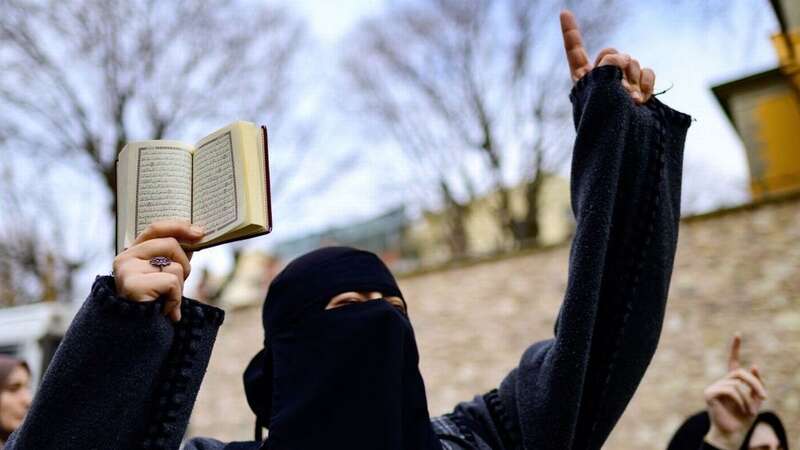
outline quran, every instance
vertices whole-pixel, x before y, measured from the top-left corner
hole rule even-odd
[[[152,222],[168,219],[185,220],[205,228],[205,235],[201,241],[183,247],[193,251],[233,241],[270,233],[272,227],[267,135],[266,127],[243,121],[237,121],[203,138],[194,145],[172,140],[152,140],[128,142],[119,154],[116,162],[117,184],[117,234],[116,240],[117,254],[132,244],[136,237]]]

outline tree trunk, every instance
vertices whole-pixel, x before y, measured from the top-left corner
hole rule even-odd
[[[111,194],[110,213],[115,216],[117,209],[116,180],[116,164],[113,164],[108,167],[104,168],[102,175],[103,175],[103,179],[108,189]]]
[[[521,232],[520,241],[529,244],[537,245],[539,243],[540,227],[540,220],[539,216],[540,210],[540,200],[544,176],[541,172],[537,172],[534,178],[526,184],[525,191],[525,195],[527,207],[527,211],[523,222],[519,228]]]
[[[440,189],[445,200],[444,217],[446,239],[452,258],[456,259],[466,257],[469,251],[468,237],[465,223],[469,208],[469,205],[458,201],[453,195],[446,183],[441,182]]]
[[[14,285],[13,285],[15,281],[12,272],[13,268],[6,258],[2,258],[0,261],[0,306],[7,307],[14,306],[16,303],[16,293]]]
[[[500,229],[504,231],[504,236],[510,236],[515,247],[520,241],[518,221],[514,217],[511,210],[511,200],[512,190],[502,186],[497,189],[497,193],[499,196],[500,203],[497,209],[497,218]],[[504,248],[500,248],[499,250],[507,250]]]

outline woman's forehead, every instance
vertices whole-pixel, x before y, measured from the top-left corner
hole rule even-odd
[[[749,443],[747,444],[751,447],[766,446],[774,446],[775,444],[779,444],[779,440],[773,428],[767,423],[763,422],[759,422],[754,429]]]
[[[29,377],[29,373],[26,367],[20,364],[18,365],[10,372],[6,381],[6,384],[10,384],[20,382],[26,382]]]

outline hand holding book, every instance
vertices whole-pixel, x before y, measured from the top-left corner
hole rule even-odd
[[[180,220],[166,220],[150,224],[136,239],[132,244],[114,259],[113,270],[117,294],[131,301],[139,302],[152,301],[160,297],[166,300],[163,313],[177,323],[181,317],[180,308],[184,282],[190,273],[191,252],[185,252],[182,246],[191,246],[201,240],[205,234],[202,228]],[[156,267],[150,261],[157,257],[169,258],[169,263],[163,267]]]

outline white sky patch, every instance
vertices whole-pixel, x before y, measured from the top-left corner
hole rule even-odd
[[[383,0],[343,0],[331,1],[309,0],[297,0],[291,1],[287,0],[283,2],[308,19],[311,28],[316,37],[328,43],[334,43],[350,30],[360,19],[368,15],[379,12],[385,3]]]

